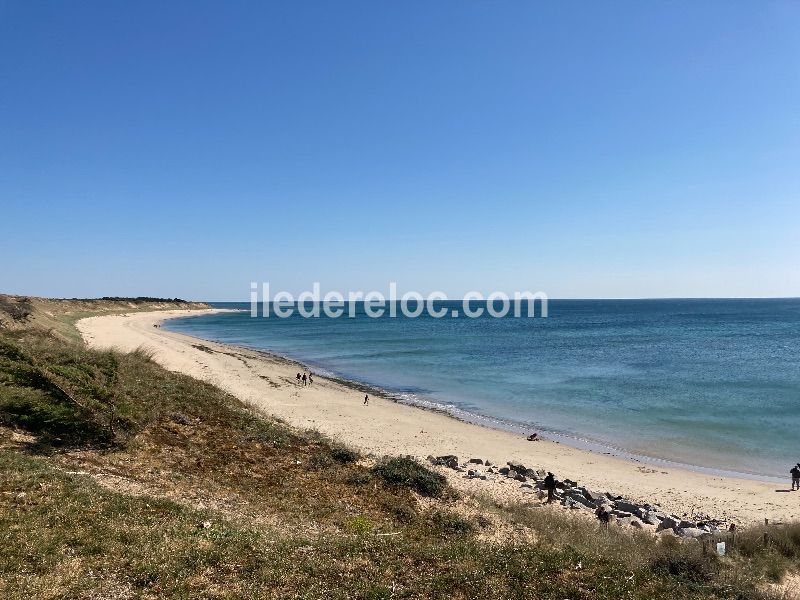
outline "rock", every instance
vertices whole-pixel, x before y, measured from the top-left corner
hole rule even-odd
[[[568,508],[573,509],[577,509],[581,507],[581,505],[573,499],[569,497],[564,497],[562,501],[562,504]]]
[[[613,515],[619,518],[628,518],[633,516],[632,513],[615,509],[610,511]]]
[[[565,492],[565,496],[587,508],[594,510],[595,508],[594,503],[586,498],[581,492],[575,489],[572,489]]]
[[[676,531],[677,535],[682,538],[687,539],[697,539],[705,537],[710,537],[710,534],[702,529],[694,527],[679,527]]]
[[[670,516],[666,516],[665,518],[661,520],[657,527],[657,531],[668,530],[675,530],[678,526],[678,521]]]
[[[513,470],[509,470],[511,471],[508,471],[507,475],[509,478],[516,479],[517,475],[518,475],[517,471]]]
[[[596,499],[600,497],[602,495],[600,494],[592,491],[584,487],[579,487],[578,489],[580,490],[587,499],[591,501]]]
[[[493,463],[488,460],[485,460],[484,463],[484,465],[488,467],[493,465]]]
[[[643,529],[643,525],[641,521],[639,519],[631,517],[630,525],[634,527],[634,528]]]
[[[439,465],[446,466],[452,469],[458,469],[460,468],[457,456],[453,455],[446,455],[440,456],[435,458],[435,464]]]
[[[524,473],[528,470],[527,469],[524,465],[520,464],[515,464],[511,462],[507,462],[507,464],[511,470],[515,471],[519,473]]]
[[[520,488],[529,488],[533,489],[533,485],[532,485],[529,483],[522,483],[520,486]]]
[[[639,505],[633,503],[628,501],[622,500],[618,500],[614,502],[615,508],[619,510],[633,514],[637,513],[639,510]]]
[[[661,522],[657,515],[652,511],[646,511],[642,516],[642,521],[647,524],[652,525],[658,526]]]
[[[527,480],[527,478],[523,475],[519,473],[518,472],[514,479],[521,482],[526,482]]]
[[[483,465],[484,463],[482,459],[476,458],[470,458],[468,462],[472,464],[474,464]]]
[[[507,467],[503,467],[499,469],[499,473],[503,475],[507,475],[510,473],[510,469]]]
[[[577,482],[568,479],[564,479],[563,482],[564,483],[566,487],[571,487],[569,488],[575,487],[577,486]]]
[[[677,526],[681,529],[692,529],[697,528],[697,524],[693,522],[686,520],[681,520]]]

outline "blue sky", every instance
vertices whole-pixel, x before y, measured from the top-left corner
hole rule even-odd
[[[800,296],[800,4],[793,2],[458,2],[0,2],[0,291],[53,296],[162,295],[217,300],[247,299],[250,281],[270,281],[273,288],[299,292],[319,280],[325,290],[385,290],[391,280],[402,290],[441,290],[454,297],[470,290],[541,290],[554,297]]]

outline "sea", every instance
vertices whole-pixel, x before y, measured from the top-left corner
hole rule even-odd
[[[785,479],[791,466],[800,461],[800,299],[549,300],[548,317],[469,317],[451,315],[460,302],[441,302],[451,316],[436,319],[425,312],[417,317],[367,317],[361,304],[355,305],[355,316],[306,318],[296,313],[290,318],[251,316],[249,303],[210,303],[235,311],[169,320],[163,328],[201,338],[267,351],[300,361],[315,373],[374,386],[401,402],[447,411],[455,417],[524,435],[536,432],[543,437],[595,451],[634,458],[656,465],[680,465],[707,472],[764,479]]]

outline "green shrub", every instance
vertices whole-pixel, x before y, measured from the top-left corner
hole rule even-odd
[[[336,461],[340,463],[345,464],[356,462],[359,458],[359,454],[355,450],[342,446],[334,446],[331,450],[331,457]]]
[[[391,485],[409,487],[425,497],[440,497],[444,492],[447,486],[445,477],[428,469],[415,460],[410,458],[397,457],[385,460],[373,468],[374,473]]]
[[[359,535],[364,535],[370,533],[373,528],[373,523],[365,516],[360,515],[355,517],[354,517],[347,522],[347,528],[351,531]]]
[[[666,575],[694,583],[708,582],[713,579],[717,566],[716,555],[711,553],[703,553],[700,544],[683,542],[675,539],[666,538],[661,540],[650,559],[650,567],[653,572],[660,575]]]

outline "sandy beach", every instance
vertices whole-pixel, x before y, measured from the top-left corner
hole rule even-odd
[[[81,320],[77,326],[88,346],[129,351],[142,347],[150,351],[159,364],[216,385],[263,412],[299,428],[312,428],[375,456],[406,454],[423,459],[429,455],[456,454],[460,459],[477,457],[502,465],[510,461],[553,471],[560,478],[568,478],[594,489],[607,490],[640,502],[651,502],[677,514],[701,512],[743,525],[769,518],[772,523],[800,517],[800,493],[783,493],[790,485],[705,474],[681,468],[665,467],[588,451],[547,440],[529,442],[522,436],[463,422],[440,413],[398,403],[391,399],[370,394],[370,406],[363,406],[363,391],[316,375],[313,386],[297,386],[294,375],[303,368],[301,364],[243,348],[201,340],[155,327],[165,319],[207,312],[178,310],[92,317]],[[455,487],[474,493],[484,493],[499,499],[531,501],[512,481],[465,480],[459,473],[442,468]]]

